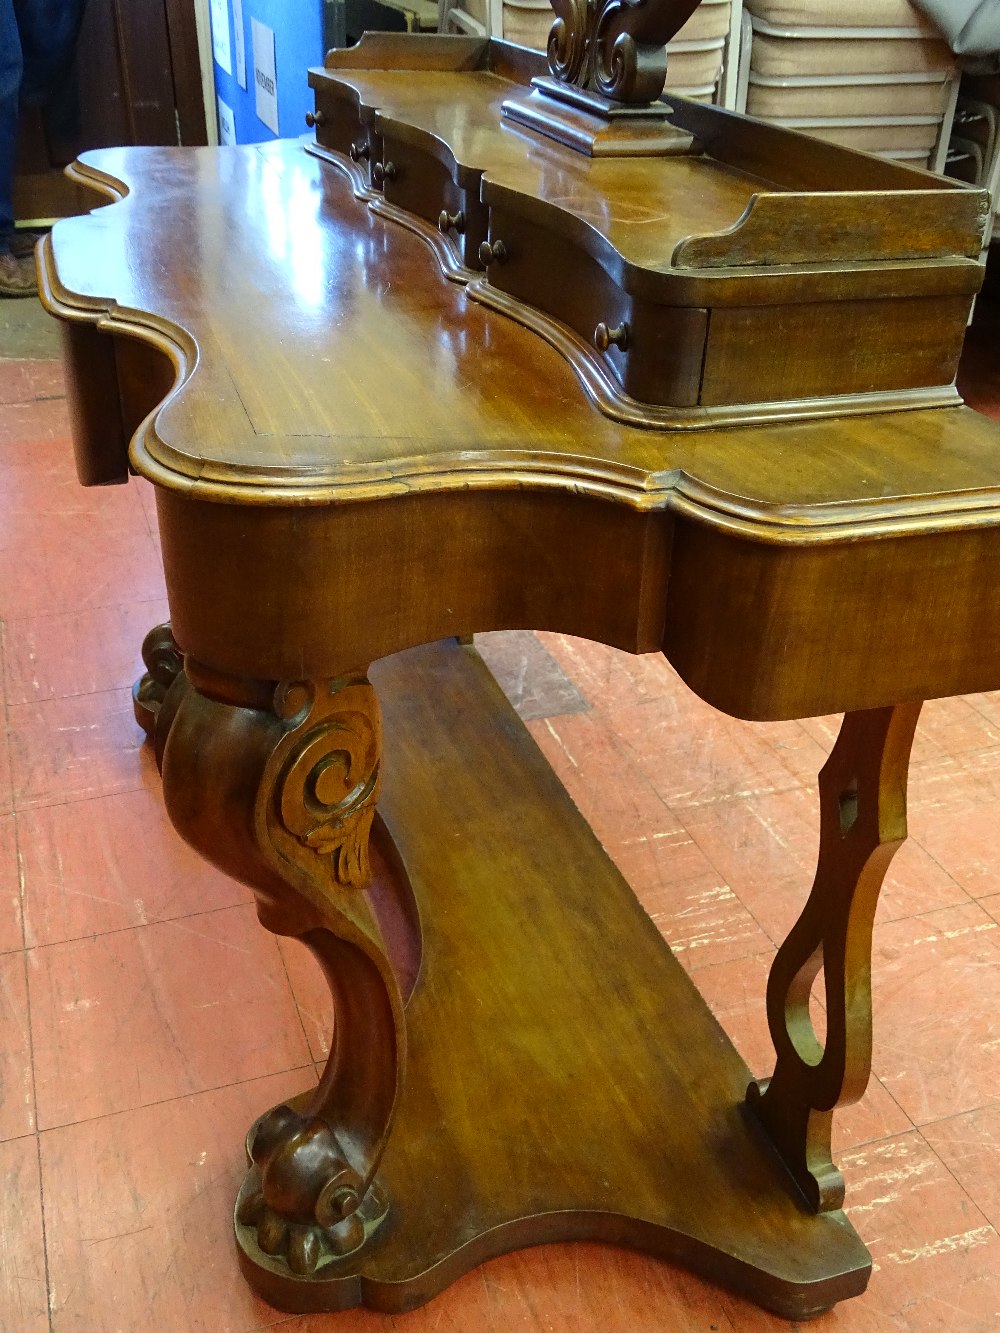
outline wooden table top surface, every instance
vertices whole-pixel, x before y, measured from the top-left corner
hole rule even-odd
[[[461,286],[446,280],[425,241],[356,200],[347,176],[293,141],[226,149],[114,149],[88,154],[78,172],[128,197],[87,217],[57,223],[42,258],[43,282],[54,312],[154,342],[176,363],[178,387],[132,441],[133,466],[162,487],[241,503],[324,504],[426,490],[549,486],[616,499],[635,509],[675,509],[770,542],[821,542],[845,537],[995,525],[1000,519],[1000,430],[965,408],[941,408],[792,424],[671,432],[628,427],[597,412],[569,364],[537,335],[468,299]]]

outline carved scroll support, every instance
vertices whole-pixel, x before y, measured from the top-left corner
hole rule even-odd
[[[906,838],[906,789],[909,757],[920,703],[846,714],[836,745],[819,776],[821,831],[816,877],[805,908],[775,957],[767,988],[768,1022],[777,1057],[773,1076],[750,1084],[746,1100],[788,1167],[811,1207],[817,1212],[838,1209],[843,1203],[845,1183],[830,1154],[833,1110],[861,1098],[870,1076],[872,1035],[871,988],[871,940],[878,895],[893,854]],[[821,967],[825,975],[826,1041],[821,1044],[809,1015],[810,991]]]
[[[548,65],[555,79],[619,102],[642,105],[654,101],[663,90],[666,73],[666,45],[698,7],[699,0],[551,0],[556,17],[547,42]]]
[[[265,1288],[275,1273],[320,1282],[336,1273],[338,1260],[359,1250],[388,1213],[388,1203],[374,1176],[393,1122],[404,1057],[403,1004],[365,888],[369,878],[368,842],[380,786],[381,724],[376,694],[362,672],[333,681],[277,682],[223,677],[188,659],[148,710],[169,814],[178,831],[206,858],[253,889],[262,925],[273,932],[300,938],[318,960],[334,997],[335,1023],[328,1063],[316,1091],[274,1108],[257,1121],[246,1140],[250,1169],[237,1201],[236,1228],[242,1266],[251,1284]],[[160,667],[170,630],[163,626],[148,637],[150,677]],[[152,687],[139,683],[136,698],[151,699]]]

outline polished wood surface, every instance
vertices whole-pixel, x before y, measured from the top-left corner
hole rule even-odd
[[[695,433],[630,429],[594,411],[576,375],[556,351],[509,320],[465,299],[440,273],[421,239],[379,218],[355,200],[347,174],[288,144],[232,152],[110,151],[86,158],[80,174],[91,181],[120,179],[126,202],[54,231],[43,261],[50,306],[70,321],[75,356],[108,357],[104,334],[114,336],[127,419],[108,432],[104,397],[76,393],[78,436],[86,467],[126,477],[125,443],[131,436],[133,465],[157,484],[175,628],[189,653],[224,670],[261,676],[330,675],[433,637],[526,625],[566,630],[639,651],[662,649],[699,694],[731,713],[756,718],[802,716],[989,688],[1000,676],[1000,635],[989,612],[999,538],[996,428],[967,409],[941,410]],[[795,622],[795,654],[774,653],[774,623]],[[846,608],[871,605],[866,637]],[[170,202],[172,225],[162,231],[158,199]],[[267,299],[267,322],[246,318]],[[178,386],[159,410],[169,372]],[[375,532],[380,560],[367,559]]]
[[[538,77],[526,56],[501,43],[439,38],[436,69],[421,41],[382,43],[374,34],[351,53],[329,52],[324,69],[309,71],[317,102],[313,122],[320,148],[353,159],[359,191],[372,190],[372,204],[432,225],[441,217],[454,257],[439,256],[450,277],[468,282],[471,295],[548,334],[554,346],[570,330],[580,341],[564,354],[604,379],[605,396],[593,395],[601,410],[648,427],[715,424],[759,415],[765,403],[773,416],[820,414],[835,400],[837,413],[954,401],[953,382],[971,299],[983,276],[978,262],[989,214],[986,195],[929,173],[822,144],[783,128],[751,125],[735,113],[674,97],[638,110],[609,105],[572,84]],[[769,352],[767,361],[747,364],[740,351],[747,341]],[[560,66],[561,19],[553,30],[550,67]],[[677,347],[686,363],[669,373]]]
[[[372,207],[349,155],[331,164],[295,143],[215,152],[133,151],[90,155],[76,173],[122,202],[56,229],[40,255],[44,301],[65,324],[82,480],[126,480],[128,463],[155,483],[172,627],[150,637],[135,709],[155,744],[172,822],[203,855],[253,888],[266,927],[302,939],[320,960],[338,1008],[331,1058],[315,1094],[271,1111],[253,1126],[235,1225],[242,1267],[256,1290],[285,1309],[409,1308],[486,1256],[520,1244],[584,1235],[652,1248],[798,1318],[862,1290],[869,1265],[845,1221],[829,1137],[833,1109],[862,1095],[870,1062],[870,925],[884,869],[905,831],[905,767],[919,700],[1000,683],[1000,639],[994,575],[1000,553],[1000,457],[996,427],[960,406],[699,431],[641,429],[596,410],[582,369],[536,331],[475,300],[439,266],[437,240]],[[847,711],[840,742],[822,781],[823,838],[815,890],[775,964],[767,1005],[778,1060],[770,1083],[748,1075],[465,648],[435,648],[377,661],[430,640],[511,626],[563,629],[636,650],[663,650],[705,699],[758,719]],[[803,995],[822,964],[830,1026],[819,1060]],[[373,822],[382,873],[366,880],[367,833]],[[598,999],[609,1030],[593,1032]]]

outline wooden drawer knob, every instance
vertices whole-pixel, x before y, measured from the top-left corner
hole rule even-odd
[[[492,242],[485,241],[481,243],[478,254],[481,263],[486,267],[493,263],[502,264],[508,259],[508,251],[502,240],[498,239]]]
[[[321,126],[325,123],[325,116],[321,109],[314,112],[307,112],[305,115],[305,122],[309,128]]]
[[[352,160],[357,163],[363,159],[366,160],[370,157],[370,145],[365,142],[351,142],[349,149],[349,154]]]
[[[629,339],[629,327],[626,321],[614,328],[609,328],[605,322],[599,322],[596,327],[594,335],[594,341],[598,351],[605,352],[613,345],[624,351],[628,347]]]
[[[465,216],[463,210],[451,215],[445,208],[439,214],[437,223],[439,231],[445,234],[451,229],[460,234],[465,232]]]
[[[372,177],[376,184],[382,184],[384,181],[396,178],[398,174],[398,170],[395,164],[389,160],[384,162],[376,162],[372,168]]]

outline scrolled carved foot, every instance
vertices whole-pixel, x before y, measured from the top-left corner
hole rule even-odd
[[[173,636],[170,624],[166,623],[155,627],[145,637],[141,651],[143,661],[147,669],[145,674],[133,685],[133,707],[136,720],[151,741],[154,737],[157,717],[167,692],[183,668],[183,656]]]
[[[287,1105],[278,1105],[258,1120],[248,1136],[247,1150],[251,1168],[238,1197],[236,1212],[237,1226],[244,1229],[244,1242],[253,1237],[260,1252],[283,1261],[297,1276],[310,1277],[325,1265],[358,1250],[386,1217],[389,1208],[383,1192],[375,1182],[361,1198],[362,1178],[347,1164],[336,1137],[324,1119],[301,1114]]]

